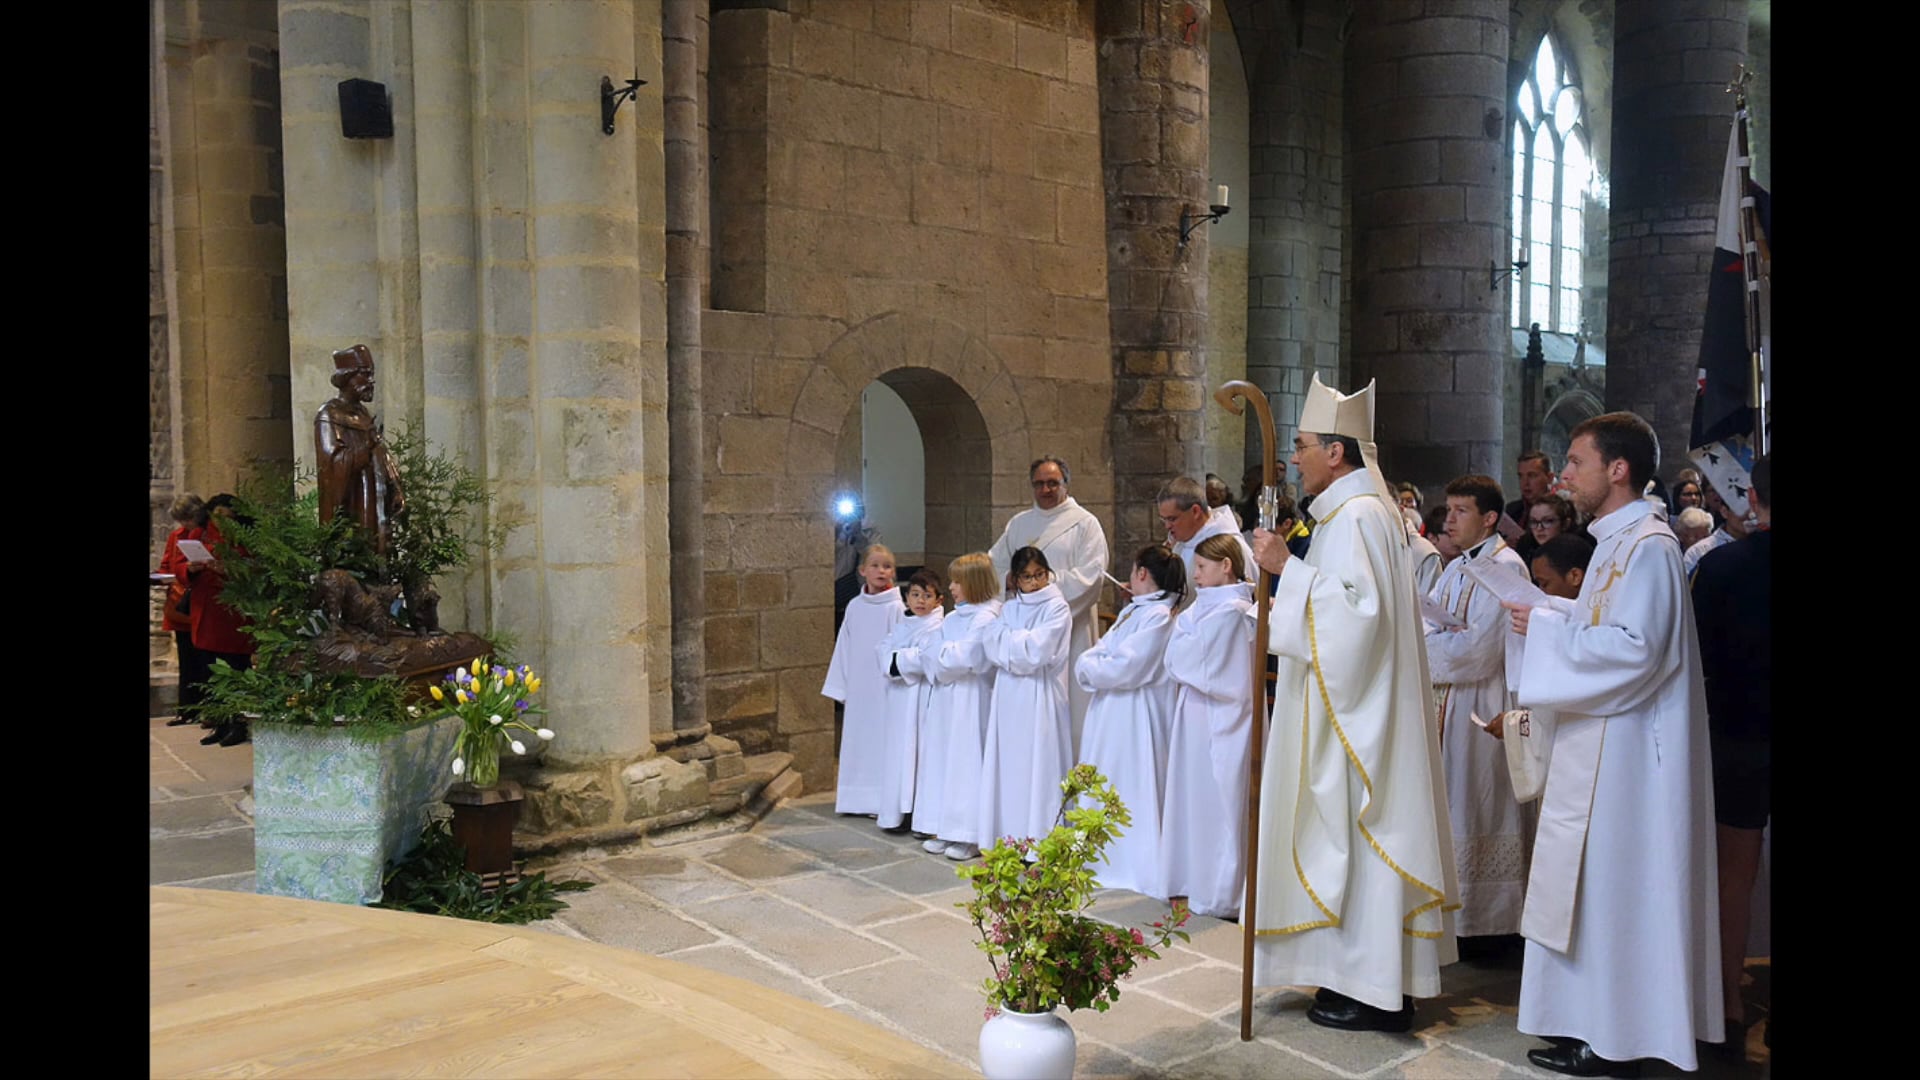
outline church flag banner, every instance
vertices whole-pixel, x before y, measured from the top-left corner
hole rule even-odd
[[[1770,217],[1770,196],[1757,185],[1747,182],[1747,200],[1741,199],[1742,181],[1748,172],[1739,147],[1744,114],[1730,128],[1716,228],[1704,330],[1700,345],[1696,396],[1689,446],[1697,449],[1735,436],[1754,436],[1755,373],[1749,334],[1749,275],[1744,256],[1740,222],[1744,202],[1753,205],[1758,226],[1754,239],[1755,285],[1761,252],[1767,250],[1767,227]]]

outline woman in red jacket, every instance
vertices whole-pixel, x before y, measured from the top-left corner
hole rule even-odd
[[[200,540],[217,556],[213,561],[187,565],[187,572],[191,580],[190,605],[191,640],[194,647],[206,653],[209,669],[214,661],[225,660],[233,669],[249,669],[255,645],[252,638],[240,629],[247,623],[243,615],[221,602],[220,596],[224,583],[223,566],[218,557],[222,536],[219,528],[221,521],[232,519],[233,495],[221,493],[206,502],[207,522]],[[201,740],[202,744],[237,745],[250,740],[246,722],[237,720],[223,724]]]
[[[177,715],[167,722],[168,726],[183,725],[195,721],[209,673],[210,660],[192,642],[189,609],[182,603],[188,599],[188,564],[178,545],[181,539],[200,539],[208,516],[203,502],[196,494],[179,495],[171,505],[169,513],[176,526],[168,536],[158,572],[175,577],[167,590],[162,628],[172,633],[175,641],[179,672]]]

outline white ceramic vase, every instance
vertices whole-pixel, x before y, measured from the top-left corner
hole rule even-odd
[[[982,1026],[979,1043],[981,1068],[986,1080],[1071,1080],[1074,1071],[1076,1044],[1074,1031],[1056,1009],[1043,1013],[1024,1013],[1004,1008]]]

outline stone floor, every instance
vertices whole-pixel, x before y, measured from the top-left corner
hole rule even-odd
[[[601,886],[568,897],[571,907],[540,927],[556,933],[656,954],[742,978],[855,1015],[970,1064],[976,1063],[986,961],[973,946],[974,932],[954,905],[967,895],[948,861],[925,854],[911,837],[884,835],[867,819],[835,816],[829,794],[786,801],[749,833],[708,834],[570,853],[537,862],[553,876],[589,877]],[[1406,1036],[1341,1033],[1307,1022],[1308,993],[1273,989],[1256,994],[1253,1043],[1238,1041],[1239,929],[1213,919],[1195,918],[1191,942],[1144,966],[1109,1012],[1070,1014],[1079,1042],[1079,1077],[1493,1078],[1555,1076],[1527,1064],[1525,1052],[1540,1042],[1515,1030],[1519,974],[1516,965],[1460,963],[1444,970],[1445,996],[1420,1002],[1416,1031]],[[248,891],[252,886],[250,747],[200,747],[198,727],[169,728],[151,723],[150,882]],[[1116,922],[1142,924],[1164,910],[1132,892],[1102,894],[1093,911]],[[1769,1056],[1754,1026],[1744,1066],[1703,1056],[1700,1077],[1766,1077]],[[1771,966],[1756,962],[1749,967],[1751,1015],[1766,1016]],[[1663,1066],[1646,1075],[1681,1075]]]

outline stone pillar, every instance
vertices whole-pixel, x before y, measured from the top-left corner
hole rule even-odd
[[[1690,0],[1659,5],[1621,4],[1616,11],[1606,403],[1609,410],[1631,410],[1651,422],[1660,439],[1661,475],[1668,478],[1685,466],[1727,134],[1733,111],[1731,95],[1722,92],[1746,54],[1748,5],[1744,0]]]
[[[1251,100],[1252,184],[1247,207],[1252,221],[1248,292],[1248,379],[1269,395],[1283,473],[1308,382],[1315,371],[1331,386],[1338,380],[1342,301],[1342,66],[1345,46],[1339,34],[1341,13],[1322,0],[1299,0],[1282,26],[1266,30],[1262,64],[1252,75]],[[1259,464],[1260,436],[1249,423],[1245,464]]]
[[[1347,56],[1352,162],[1354,254],[1352,349],[1354,390],[1377,378],[1376,435],[1386,476],[1433,491],[1467,471],[1498,475],[1502,464],[1504,373],[1510,346],[1506,292],[1488,287],[1488,266],[1509,252],[1506,82],[1509,5],[1503,0],[1427,0],[1423,2],[1358,5]]]
[[[1099,0],[1097,20],[1103,175],[1107,213],[1109,318],[1114,370],[1113,412],[1109,426],[1114,466],[1115,525],[1109,546],[1122,562],[1141,546],[1164,537],[1151,500],[1162,482],[1182,474],[1199,478],[1204,474],[1204,411],[1212,391],[1204,385],[1208,249],[1207,224],[1197,228],[1187,246],[1178,244],[1181,210],[1204,212],[1210,202],[1208,124],[1209,34],[1207,6],[1182,0]]]
[[[670,543],[672,554],[672,626],[673,728],[678,732],[705,733],[704,554],[704,454],[701,345],[702,280],[706,267],[706,211],[707,157],[705,128],[700,116],[708,25],[708,0],[663,0],[664,147],[666,156],[668,387],[670,447]]]

